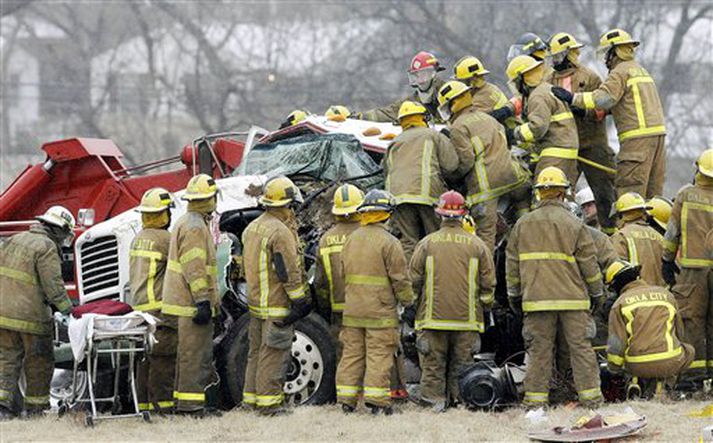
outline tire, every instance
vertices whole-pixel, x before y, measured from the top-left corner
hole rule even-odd
[[[295,335],[293,339],[292,356],[285,385],[285,392],[287,396],[287,402],[296,405],[318,405],[335,401],[336,348],[327,324],[321,317],[313,313],[298,321],[295,326]],[[242,393],[248,350],[248,332],[249,314],[244,314],[234,324],[229,332],[218,359],[224,401],[230,406],[239,404],[242,400]]]

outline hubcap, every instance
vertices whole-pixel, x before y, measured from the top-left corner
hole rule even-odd
[[[314,393],[319,388],[323,374],[323,358],[316,344],[306,335],[299,331],[295,331],[293,338],[291,353],[291,358],[287,372],[286,381],[284,385],[284,390],[288,397],[286,402],[294,404],[301,404],[306,402]]]

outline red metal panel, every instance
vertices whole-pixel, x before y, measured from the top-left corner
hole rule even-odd
[[[112,140],[106,139],[82,138],[73,138],[64,140],[56,141],[44,144],[42,148],[48,155],[51,158],[57,162],[65,161],[93,156],[102,156],[120,158],[124,156]]]

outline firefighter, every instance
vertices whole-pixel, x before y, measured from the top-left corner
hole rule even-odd
[[[409,260],[418,241],[428,234],[438,229],[438,219],[432,209],[441,194],[447,189],[445,180],[452,177],[459,167],[458,157],[452,144],[446,136],[428,127],[426,120],[427,116],[427,109],[419,103],[405,100],[399,110],[398,118],[403,131],[389,145],[383,163],[385,178],[385,189],[394,196],[397,205],[392,217],[392,223],[401,233],[401,241],[407,258]]]
[[[510,193],[522,214],[529,208],[528,172],[512,158],[508,149],[504,128],[488,115],[475,109],[472,105],[472,93],[469,87],[459,81],[449,81],[438,92],[439,110],[444,120],[448,121],[451,133],[451,139],[460,160],[457,175],[465,175],[466,201],[477,224],[478,235],[492,252],[495,245],[498,218],[497,213],[498,199]]]
[[[245,376],[243,404],[257,409],[259,413],[266,415],[280,415],[290,412],[284,406],[284,394],[283,387],[291,356],[291,349],[294,333],[294,323],[309,314],[311,308],[309,294],[303,276],[304,269],[297,236],[294,207],[304,201],[298,187],[289,179],[281,175],[267,182],[259,202],[266,211],[249,224],[242,235],[244,268],[248,290],[248,303],[250,315],[248,360]]]
[[[557,86],[552,91],[557,97],[575,107],[588,110],[598,109],[611,112],[618,132],[620,147],[617,159],[617,172],[615,183],[618,197],[627,192],[636,192],[647,198],[662,194],[665,172],[665,132],[664,115],[657,88],[652,77],[635,59],[635,48],[639,45],[639,41],[633,40],[629,33],[621,29],[613,29],[602,34],[597,52],[602,56],[609,71],[609,75],[602,85],[592,91],[573,93]]]
[[[607,358],[610,371],[616,374],[624,370],[635,377],[664,379],[676,376],[690,364],[694,356],[694,350],[692,346],[681,341],[683,334],[683,325],[677,303],[673,295],[663,287],[649,284],[639,277],[639,267],[628,262],[619,260],[610,265],[606,272],[606,282],[611,291],[618,296],[609,314],[609,335],[607,349]]]
[[[662,269],[664,280],[670,285],[674,285],[672,289],[681,310],[684,327],[684,340],[695,347],[695,358],[690,367],[682,376],[685,381],[699,386],[704,378],[713,376],[713,257],[710,250],[706,248],[706,240],[713,227],[713,149],[708,149],[701,154],[696,162],[697,170],[694,184],[682,188],[675,199],[673,208],[664,237],[664,251]],[[681,274],[676,278],[678,270],[675,260],[680,251]]]
[[[508,63],[518,56],[524,55],[529,56],[538,61],[545,62],[548,52],[548,47],[547,42],[532,32],[526,32],[519,37],[514,44],[510,46],[507,57]]]
[[[167,267],[162,294],[162,314],[176,317],[178,337],[174,396],[177,411],[199,418],[218,413],[205,408],[206,390],[217,383],[217,377],[213,365],[213,317],[218,314],[219,301],[216,279],[216,250],[210,228],[210,222],[216,207],[218,189],[214,180],[206,174],[199,174],[190,179],[182,199],[187,201],[187,212],[177,220],[171,234]]]
[[[489,113],[493,111],[509,104],[508,99],[498,86],[487,81],[485,76],[490,73],[483,65],[479,59],[473,56],[465,56],[458,61],[454,66],[454,79],[460,81],[471,87],[472,95],[473,107],[477,110],[485,113]]]
[[[554,166],[564,171],[570,183],[576,183],[579,173],[577,167],[579,140],[577,129],[573,114],[567,106],[552,95],[552,86],[543,80],[545,76],[545,67],[542,61],[538,61],[531,57],[522,55],[514,58],[509,64],[506,71],[511,89],[521,94],[523,98],[523,115],[527,122],[515,128],[513,132],[513,139],[519,143],[534,143],[533,162],[537,162],[535,176],[548,166]]]
[[[548,403],[555,340],[558,332],[563,334],[569,348],[575,384],[580,403],[586,407],[596,406],[602,401],[597,360],[590,341],[595,335],[594,322],[589,312],[590,304],[600,305],[603,300],[602,277],[595,257],[596,253],[592,239],[585,225],[572,216],[563,200],[570,185],[563,171],[555,167],[547,167],[538,175],[535,186],[537,202],[534,211],[519,219],[511,231],[506,252],[506,274],[507,290],[511,308],[517,313],[524,312],[523,337],[530,358],[524,383],[525,393],[524,404],[529,407],[537,407]]]
[[[611,235],[615,229],[615,222],[608,216],[608,212],[615,200],[616,196],[613,179],[616,173],[613,150],[609,147],[605,119],[605,112],[601,110],[585,110],[578,108],[572,108],[578,132],[579,145],[578,168],[583,173],[596,198],[599,220],[602,230]],[[573,93],[593,91],[601,85],[602,81],[598,74],[581,64],[579,60],[580,50],[584,45],[578,43],[572,35],[563,32],[554,35],[549,42],[549,50],[553,65],[551,73],[545,80],[555,86],[563,88]]]
[[[667,198],[662,196],[655,196],[647,201],[647,205],[651,209],[647,209],[648,221],[651,227],[652,227],[663,236],[666,230],[668,222],[670,218],[673,206],[673,202]]]
[[[72,240],[75,219],[65,207],[53,206],[36,219],[41,223],[32,225],[29,231],[14,235],[0,244],[0,421],[15,417],[14,399],[19,395],[18,384],[21,374],[25,374],[26,385],[24,393],[24,413],[29,416],[40,415],[50,406],[49,399],[50,384],[54,368],[51,305],[64,315],[69,314],[72,304],[66,293],[61,268],[61,247]]]
[[[611,238],[619,257],[635,266],[640,266],[640,276],[646,283],[656,286],[666,286],[661,271],[661,262],[663,254],[663,236],[650,226],[647,220],[647,210],[651,209],[642,196],[631,191],[619,197],[612,209],[612,215],[620,215],[622,226]]]
[[[391,415],[393,411],[390,396],[390,378],[399,342],[397,304],[407,307],[413,303],[413,293],[410,280],[408,276],[406,259],[399,241],[388,232],[385,225],[394,207],[393,198],[389,193],[381,190],[372,190],[367,193],[359,209],[361,226],[350,235],[345,244],[342,253],[343,274],[345,278],[345,306],[343,314],[343,325],[340,337],[343,347],[342,357],[338,365],[336,378],[337,399],[346,414],[355,410],[359,396],[363,393],[364,402],[373,414]]]
[[[303,110],[297,109],[290,112],[285,120],[280,124],[279,129],[283,129],[288,127],[293,126],[305,120],[309,114]]]
[[[495,270],[491,252],[479,238],[463,229],[462,220],[467,213],[464,196],[455,191],[448,191],[441,196],[435,211],[442,219],[440,229],[420,241],[410,264],[410,273],[415,294],[417,294],[415,328],[418,334],[417,345],[421,370],[420,390],[423,403],[437,412],[444,412],[448,406],[455,404],[459,397],[458,386],[458,375],[473,362],[472,354],[479,351],[479,333],[485,332],[484,310],[489,309],[494,300]]]
[[[138,374],[138,400],[140,409],[147,410],[170,411],[176,406],[173,397],[175,378],[177,338],[177,322],[175,317],[161,313],[162,303],[162,291],[168,258],[171,235],[168,230],[171,222],[171,209],[174,205],[172,198],[168,191],[162,188],[152,188],[145,192],[137,209],[141,214],[143,229],[135,236],[130,249],[130,301],[134,310],[148,313],[159,319],[155,334],[157,342],[145,359],[139,363]]]
[[[342,324],[342,315],[344,308],[344,277],[342,273],[341,254],[345,243],[350,234],[359,227],[359,216],[357,210],[364,199],[364,194],[357,186],[346,184],[337,188],[334,193],[332,211],[336,223],[323,234],[319,242],[318,257],[314,285],[320,300],[326,305],[331,317],[331,329],[334,340],[337,345],[337,362],[341,355],[341,344],[338,339]]]
[[[580,206],[583,213],[583,222],[589,226],[598,229],[600,228],[598,213],[599,212],[593,192],[590,187],[585,187],[576,193],[575,198],[575,202]],[[607,210],[610,210],[610,206]]]
[[[408,100],[422,104],[427,110],[431,120],[437,123],[442,123],[437,111],[438,104],[436,97],[437,92],[444,82],[436,73],[445,70],[440,64],[436,56],[429,52],[421,51],[414,56],[411,61],[408,72],[409,85],[416,91],[409,97],[396,101],[391,104],[384,107],[372,109],[355,115],[360,119],[378,122],[392,122],[397,123],[399,111],[401,106],[404,101]]]
[[[332,105],[326,110],[325,115],[329,121],[345,121],[346,119],[351,117],[351,112],[346,106],[340,105]]]

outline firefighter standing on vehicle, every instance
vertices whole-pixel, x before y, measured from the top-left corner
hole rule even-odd
[[[134,310],[148,313],[159,319],[155,334],[157,342],[143,361],[139,362],[137,398],[141,410],[152,410],[164,411],[173,409],[176,405],[173,396],[175,380],[177,337],[177,322],[175,317],[161,313],[162,305],[162,291],[168,259],[171,235],[168,230],[171,222],[171,209],[174,205],[171,196],[168,191],[162,188],[152,188],[145,192],[137,211],[141,213],[143,229],[135,236],[130,249],[129,281],[130,285],[130,301]]]
[[[595,248],[586,226],[573,216],[563,201],[566,190],[571,186],[562,170],[549,166],[538,175],[535,186],[538,203],[533,211],[518,220],[511,232],[507,248],[506,274],[507,290],[511,308],[516,312],[524,312],[523,335],[530,359],[524,384],[525,391],[524,404],[530,407],[542,406],[548,402],[555,340],[558,332],[563,333],[570,352],[575,385],[580,403],[587,407],[598,405],[602,399],[597,361],[590,343],[595,334],[593,321],[589,312],[591,303],[600,304],[603,299],[602,276],[595,257]]]
[[[493,111],[509,104],[508,99],[498,86],[487,81],[485,76],[490,73],[483,65],[479,59],[473,56],[465,56],[458,61],[454,67],[454,79],[464,83],[471,88],[472,96],[472,106],[480,112],[489,113]]]
[[[398,122],[398,116],[402,103],[407,100],[419,103],[425,107],[432,121],[438,123],[442,123],[437,111],[438,104],[436,97],[437,92],[444,82],[437,74],[445,69],[440,64],[437,58],[431,53],[425,51],[421,51],[412,58],[408,72],[409,85],[416,90],[411,96],[404,99],[398,100],[387,106],[373,109],[360,113],[355,114],[357,118],[378,122]]]
[[[672,291],[675,295],[682,313],[685,334],[684,340],[695,347],[695,358],[690,367],[681,377],[699,388],[702,379],[713,377],[713,257],[710,250],[706,246],[713,230],[713,149],[708,149],[699,156],[696,163],[697,169],[694,185],[689,185],[681,189],[675,199],[672,212],[664,238],[664,251],[662,268],[663,276],[667,283],[673,286]],[[678,270],[675,260],[680,251],[680,275],[676,278]]]
[[[620,29],[614,29],[602,34],[597,52],[602,56],[609,71],[607,79],[596,90],[573,93],[562,88],[554,88],[552,92],[559,98],[575,107],[587,110],[604,110],[612,113],[618,133],[620,147],[617,159],[617,174],[615,180],[618,197],[627,192],[636,192],[648,199],[663,192],[665,169],[665,127],[663,110],[656,85],[652,77],[635,59],[635,48],[640,44],[625,31]]]
[[[606,270],[606,282],[612,292],[619,296],[609,312],[609,335],[607,349],[607,358],[610,371],[616,373],[624,370],[635,377],[663,379],[674,377],[687,368],[693,359],[694,351],[692,346],[681,341],[683,334],[683,325],[677,303],[673,295],[664,287],[649,284],[639,277],[639,267],[625,261],[616,261]]]
[[[415,327],[418,334],[417,345],[421,370],[420,390],[422,402],[438,412],[444,412],[449,405],[455,404],[459,397],[458,378],[461,372],[473,362],[472,354],[479,350],[479,333],[485,333],[484,310],[489,309],[494,300],[495,268],[490,250],[476,235],[470,234],[462,228],[462,219],[467,213],[464,197],[454,190],[442,194],[435,212],[441,216],[441,228],[423,239],[418,245],[410,264],[410,271],[415,295],[417,293]]]
[[[304,269],[298,246],[297,232],[291,227],[295,225],[294,207],[303,202],[301,192],[291,180],[282,175],[268,181],[258,202],[265,208],[265,212],[249,224],[242,235],[245,275],[248,288],[248,304],[250,316],[248,361],[245,373],[243,404],[257,409],[259,413],[267,415],[280,415],[290,411],[284,407],[284,394],[283,387],[291,356],[291,350],[294,333],[294,323],[309,314],[311,308],[309,294],[303,275]]]
[[[346,413],[355,411],[359,395],[363,394],[364,401],[374,414],[383,413],[387,415],[393,414],[389,389],[394,358],[399,342],[397,304],[407,307],[413,303],[413,293],[407,269],[406,259],[399,241],[388,232],[385,225],[393,209],[393,198],[387,191],[373,190],[367,193],[359,209],[361,226],[349,236],[342,251],[343,274],[345,279],[345,304],[342,330],[340,334],[343,350],[336,377],[337,399]]]
[[[645,282],[655,286],[665,286],[661,270],[661,262],[663,254],[663,236],[650,226],[646,219],[648,215],[646,211],[650,209],[643,197],[636,193],[630,192],[619,197],[612,209],[612,214],[618,214],[623,225],[611,238],[619,257],[623,260],[627,261],[634,266],[640,266],[640,275]]]
[[[54,368],[51,305],[63,314],[68,315],[72,306],[65,289],[61,267],[61,246],[72,238],[75,221],[71,213],[65,207],[53,206],[36,219],[41,223],[31,226],[28,232],[17,234],[0,243],[0,420],[10,419],[15,416],[14,403],[18,393],[18,384],[21,374],[25,374],[24,411],[27,415],[38,415],[50,407],[49,398],[50,384]]]
[[[449,81],[438,92],[439,111],[444,119],[450,123],[451,139],[459,158],[458,176],[465,175],[466,201],[477,224],[478,235],[492,252],[495,245],[498,218],[497,213],[498,199],[510,192],[521,214],[527,211],[530,199],[527,185],[530,174],[511,157],[503,128],[495,119],[473,107],[471,88],[458,81]]]
[[[162,295],[162,314],[176,317],[178,336],[174,396],[177,411],[203,418],[208,412],[205,408],[206,390],[218,382],[213,363],[213,317],[217,315],[220,301],[217,290],[216,275],[216,249],[210,227],[210,221],[215,210],[218,189],[214,180],[206,174],[200,174],[190,179],[182,199],[187,201],[188,211],[178,219],[171,234],[166,275]]]
[[[345,284],[342,271],[341,256],[344,245],[349,235],[359,227],[359,215],[357,211],[364,199],[364,194],[357,186],[346,184],[337,188],[334,193],[332,211],[336,223],[323,234],[319,242],[318,256],[314,284],[317,294],[322,302],[327,306],[330,313],[331,320],[330,324],[333,338],[337,346],[337,362],[340,357],[342,348],[339,339],[339,333],[341,329],[345,298],[344,290]]]
[[[440,195],[447,189],[445,179],[453,176],[458,169],[459,161],[454,148],[449,139],[442,134],[428,127],[426,120],[428,111],[421,104],[405,100],[399,110],[399,122],[403,131],[389,145],[383,163],[385,178],[385,189],[394,196],[397,206],[391,218],[393,224],[402,234],[401,240],[407,259],[409,259],[418,241],[428,234],[438,229],[438,218],[433,212],[433,206]]]
[[[586,110],[578,108],[572,108],[578,132],[579,143],[578,168],[583,173],[596,198],[599,220],[603,230],[608,234],[612,234],[615,229],[614,221],[608,217],[608,212],[615,200],[614,177],[616,173],[613,151],[608,143],[604,110]],[[601,78],[595,72],[581,64],[579,60],[580,49],[585,45],[578,43],[572,35],[565,33],[557,33],[550,39],[549,50],[553,65],[552,73],[544,79],[555,86],[563,88],[573,93],[595,91],[602,83]]]
[[[285,120],[280,124],[279,129],[283,129],[292,126],[296,125],[304,120],[308,117],[309,113],[303,110],[297,109],[290,112]]]
[[[521,143],[534,144],[532,156],[537,165],[534,172],[536,176],[546,167],[555,166],[565,173],[570,183],[575,183],[578,177],[577,160],[579,145],[579,136],[573,114],[567,106],[551,94],[552,85],[544,81],[546,71],[544,63],[528,56],[522,55],[514,58],[509,64],[506,71],[511,89],[523,96],[523,116],[528,121],[513,130],[513,139]]]

